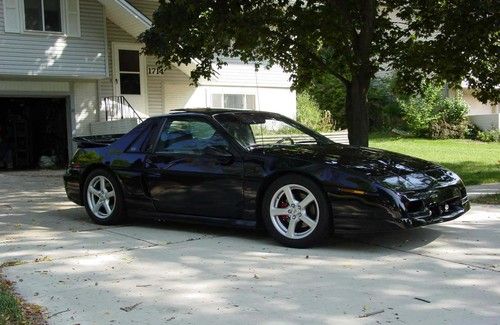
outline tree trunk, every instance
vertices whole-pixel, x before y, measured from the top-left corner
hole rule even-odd
[[[371,79],[374,74],[375,70],[370,59],[372,52],[371,46],[374,35],[375,25],[375,19],[377,11],[377,1],[373,0],[364,0],[357,2],[360,6],[361,25],[359,28],[359,33],[355,33],[352,40],[355,61],[351,68],[352,80],[346,84],[347,95],[346,98],[346,117],[348,129],[348,135],[350,144],[360,146],[368,146],[368,137],[369,125],[367,101],[367,94]]]
[[[348,131],[348,136],[350,144],[351,145],[368,147],[369,129],[369,125],[367,101],[367,97],[368,87],[370,82],[369,78],[355,77],[346,87],[346,119]]]

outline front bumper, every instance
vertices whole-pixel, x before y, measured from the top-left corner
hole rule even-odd
[[[417,192],[399,193],[394,194],[395,199],[385,199],[381,196],[376,197],[356,196],[345,197],[329,194],[333,212],[335,232],[340,233],[370,233],[391,231],[401,229],[409,229],[448,221],[458,218],[470,209],[470,204],[465,189],[461,183],[450,186]]]

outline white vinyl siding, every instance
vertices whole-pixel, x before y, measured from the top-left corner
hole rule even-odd
[[[75,106],[74,116],[76,125],[75,134],[77,136],[85,136],[91,134],[90,126],[92,122],[96,122],[97,118],[96,114],[97,110],[97,92],[96,81],[79,81],[73,83],[73,95]]]
[[[217,86],[223,86],[227,85],[238,86],[268,87],[289,88],[291,87],[291,83],[289,79],[290,75],[286,73],[279,67],[275,66],[270,69],[266,69],[262,66],[256,73],[254,65],[250,64],[245,64],[236,59],[228,59],[228,65],[223,67],[218,71],[218,75],[209,81],[201,81],[200,84],[203,84]]]
[[[80,0],[81,38],[47,34],[37,35],[28,33],[24,34],[5,33],[5,23],[4,12],[0,10],[0,75],[29,76],[52,76],[99,78],[106,76],[104,23],[103,14],[103,8],[96,0]],[[0,0],[0,8],[4,7],[3,0]]]
[[[163,96],[163,76],[148,76],[147,79],[148,90],[147,88],[148,96],[148,112],[150,116],[156,115],[160,115],[164,113],[163,108],[164,97]],[[154,66],[156,60],[152,57],[147,57],[147,66]]]

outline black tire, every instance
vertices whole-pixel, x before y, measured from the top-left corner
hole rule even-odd
[[[91,172],[90,172],[85,181],[83,189],[83,200],[86,211],[90,218],[96,223],[102,225],[111,225],[121,223],[125,218],[125,210],[122,187],[116,178],[111,172],[104,169],[97,169]],[[101,207],[99,211],[103,211],[102,215],[98,210],[97,214],[92,211],[91,202],[89,202],[89,185],[99,177],[104,177],[111,184],[114,191],[113,208],[110,214],[103,216],[106,212]],[[109,207],[112,204],[108,204]]]
[[[279,178],[269,185],[264,195],[261,209],[262,209],[263,222],[268,233],[277,241],[285,246],[297,248],[305,248],[317,245],[323,243],[332,232],[332,222],[331,209],[329,202],[321,188],[313,181],[306,177],[300,175],[290,174]],[[297,203],[298,212],[294,214],[297,210],[291,209],[291,205],[287,202],[282,202],[285,191],[284,188],[290,188],[294,199],[297,199]],[[285,204],[285,206],[277,206],[287,211],[287,215],[271,216],[271,202],[274,208],[276,204]],[[300,196],[307,196],[309,193],[313,195],[315,200],[304,207],[300,206]],[[298,233],[296,238],[289,238],[289,229],[292,218],[296,220],[292,228],[305,231]],[[301,218],[311,217],[315,223],[315,227],[309,227]],[[294,235],[291,237],[295,237],[295,231],[293,231]],[[316,212],[320,212],[313,216]]]

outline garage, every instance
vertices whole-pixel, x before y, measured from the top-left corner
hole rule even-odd
[[[0,97],[0,170],[11,169],[18,170],[22,169],[51,168],[60,168],[66,165],[68,160],[68,140],[67,98],[63,97],[53,98],[41,97]]]

